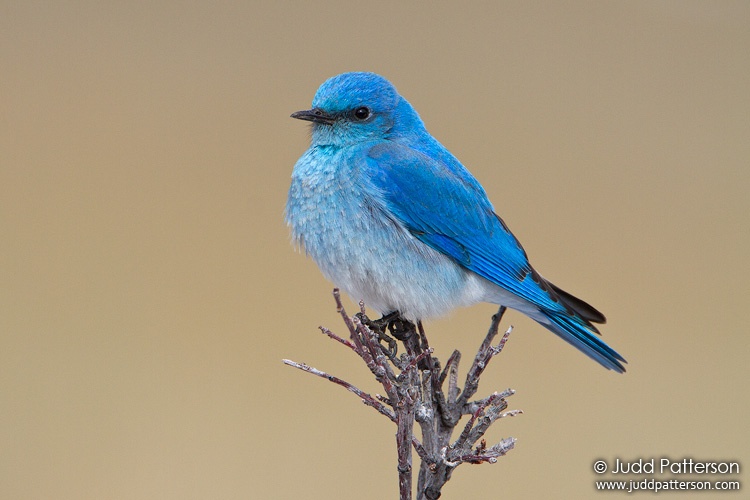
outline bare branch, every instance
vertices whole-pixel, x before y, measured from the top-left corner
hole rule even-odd
[[[412,499],[412,449],[420,458],[417,492],[417,500],[435,500],[440,497],[442,488],[450,478],[453,470],[462,463],[494,463],[514,447],[515,438],[506,438],[488,448],[482,436],[496,420],[520,414],[520,410],[505,411],[507,407],[506,399],[516,393],[511,388],[475,401],[469,401],[477,391],[480,377],[493,357],[501,352],[512,330],[508,328],[498,344],[493,346],[505,308],[500,307],[468,371],[463,390],[458,387],[458,373],[461,353],[455,350],[448,359],[443,369],[429,344],[422,323],[413,324],[394,313],[374,322],[366,318],[364,302],[360,302],[360,313],[351,317],[345,312],[339,292],[336,288],[333,294],[337,309],[349,332],[349,340],[341,337],[325,327],[319,327],[322,333],[357,353],[384,389],[386,396],[372,396],[346,381],[305,364],[283,359],[285,364],[328,380],[357,395],[361,400],[396,424],[397,464],[400,500]],[[470,415],[458,438],[451,444],[451,437],[463,415]],[[396,355],[396,341],[386,333],[386,329],[403,344],[404,353]],[[415,421],[420,427],[422,441],[413,435]]]
[[[323,334],[327,335],[330,338],[337,341],[350,348],[355,352],[357,352],[357,349],[353,343],[337,335],[329,329],[319,325],[319,328]]]
[[[396,417],[394,413],[375,398],[347,382],[341,379],[303,363],[298,363],[284,358],[283,363],[328,380],[345,388],[360,397],[365,404],[372,407],[382,414],[388,417],[391,421],[396,422]]]
[[[491,358],[502,350],[502,346],[497,349],[493,349],[491,345],[492,341],[498,332],[500,322],[506,310],[506,306],[500,306],[497,313],[492,318],[492,322],[485,338],[479,349],[472,365],[468,372],[460,402],[461,405],[465,404],[477,391],[480,377]],[[510,327],[501,342],[503,347],[512,329]]]

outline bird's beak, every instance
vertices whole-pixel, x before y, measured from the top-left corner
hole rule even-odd
[[[335,121],[334,117],[333,117],[319,108],[312,108],[314,109],[299,111],[295,112],[290,115],[292,118],[319,123],[330,125]]]

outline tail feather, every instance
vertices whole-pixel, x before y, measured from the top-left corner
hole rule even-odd
[[[562,301],[562,302],[585,320],[589,322],[602,324],[606,323],[606,318],[602,313],[586,302],[561,289],[555,285],[549,282],[547,283],[554,291]],[[592,326],[593,330],[597,333],[599,333],[597,329]]]
[[[621,355],[596,336],[597,330],[585,318],[578,316],[571,316],[559,314],[551,314],[543,313],[547,321],[540,321],[541,324],[570,344],[606,368],[622,373],[626,371],[622,363],[628,363]]]

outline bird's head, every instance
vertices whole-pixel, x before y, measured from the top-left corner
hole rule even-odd
[[[414,131],[422,126],[422,122],[409,103],[398,94],[394,86],[384,78],[374,73],[361,72],[339,74],[329,79],[320,86],[312,102],[313,109],[292,113],[291,117],[312,122],[312,144],[317,145],[327,145],[346,146],[378,139],[390,139],[395,131]]]

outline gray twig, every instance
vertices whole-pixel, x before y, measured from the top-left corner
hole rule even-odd
[[[361,358],[384,389],[386,396],[370,395],[348,382],[305,364],[284,359],[284,363],[337,384],[355,394],[366,404],[396,423],[397,467],[401,500],[412,500],[412,448],[421,459],[418,478],[417,500],[435,500],[440,497],[442,488],[450,478],[453,470],[462,463],[494,463],[514,447],[515,438],[509,437],[488,448],[483,437],[492,423],[499,419],[520,414],[520,410],[507,410],[507,398],[516,393],[511,388],[476,401],[470,401],[478,389],[479,379],[491,359],[501,352],[512,330],[508,328],[498,344],[492,346],[506,307],[499,308],[467,374],[463,389],[458,387],[458,370],[461,354],[457,350],[452,353],[443,369],[429,344],[421,322],[415,325],[401,318],[387,318],[391,321],[372,322],[365,315],[364,303],[360,303],[360,313],[351,317],[345,311],[337,288],[333,292],[337,309],[350,333],[348,340],[323,327],[319,329],[328,337],[348,347]],[[451,437],[463,414],[469,417],[457,439],[451,444]],[[396,339],[400,340],[405,352],[397,357],[395,341],[385,333],[388,328]],[[414,436],[414,422],[419,424],[422,440]]]

